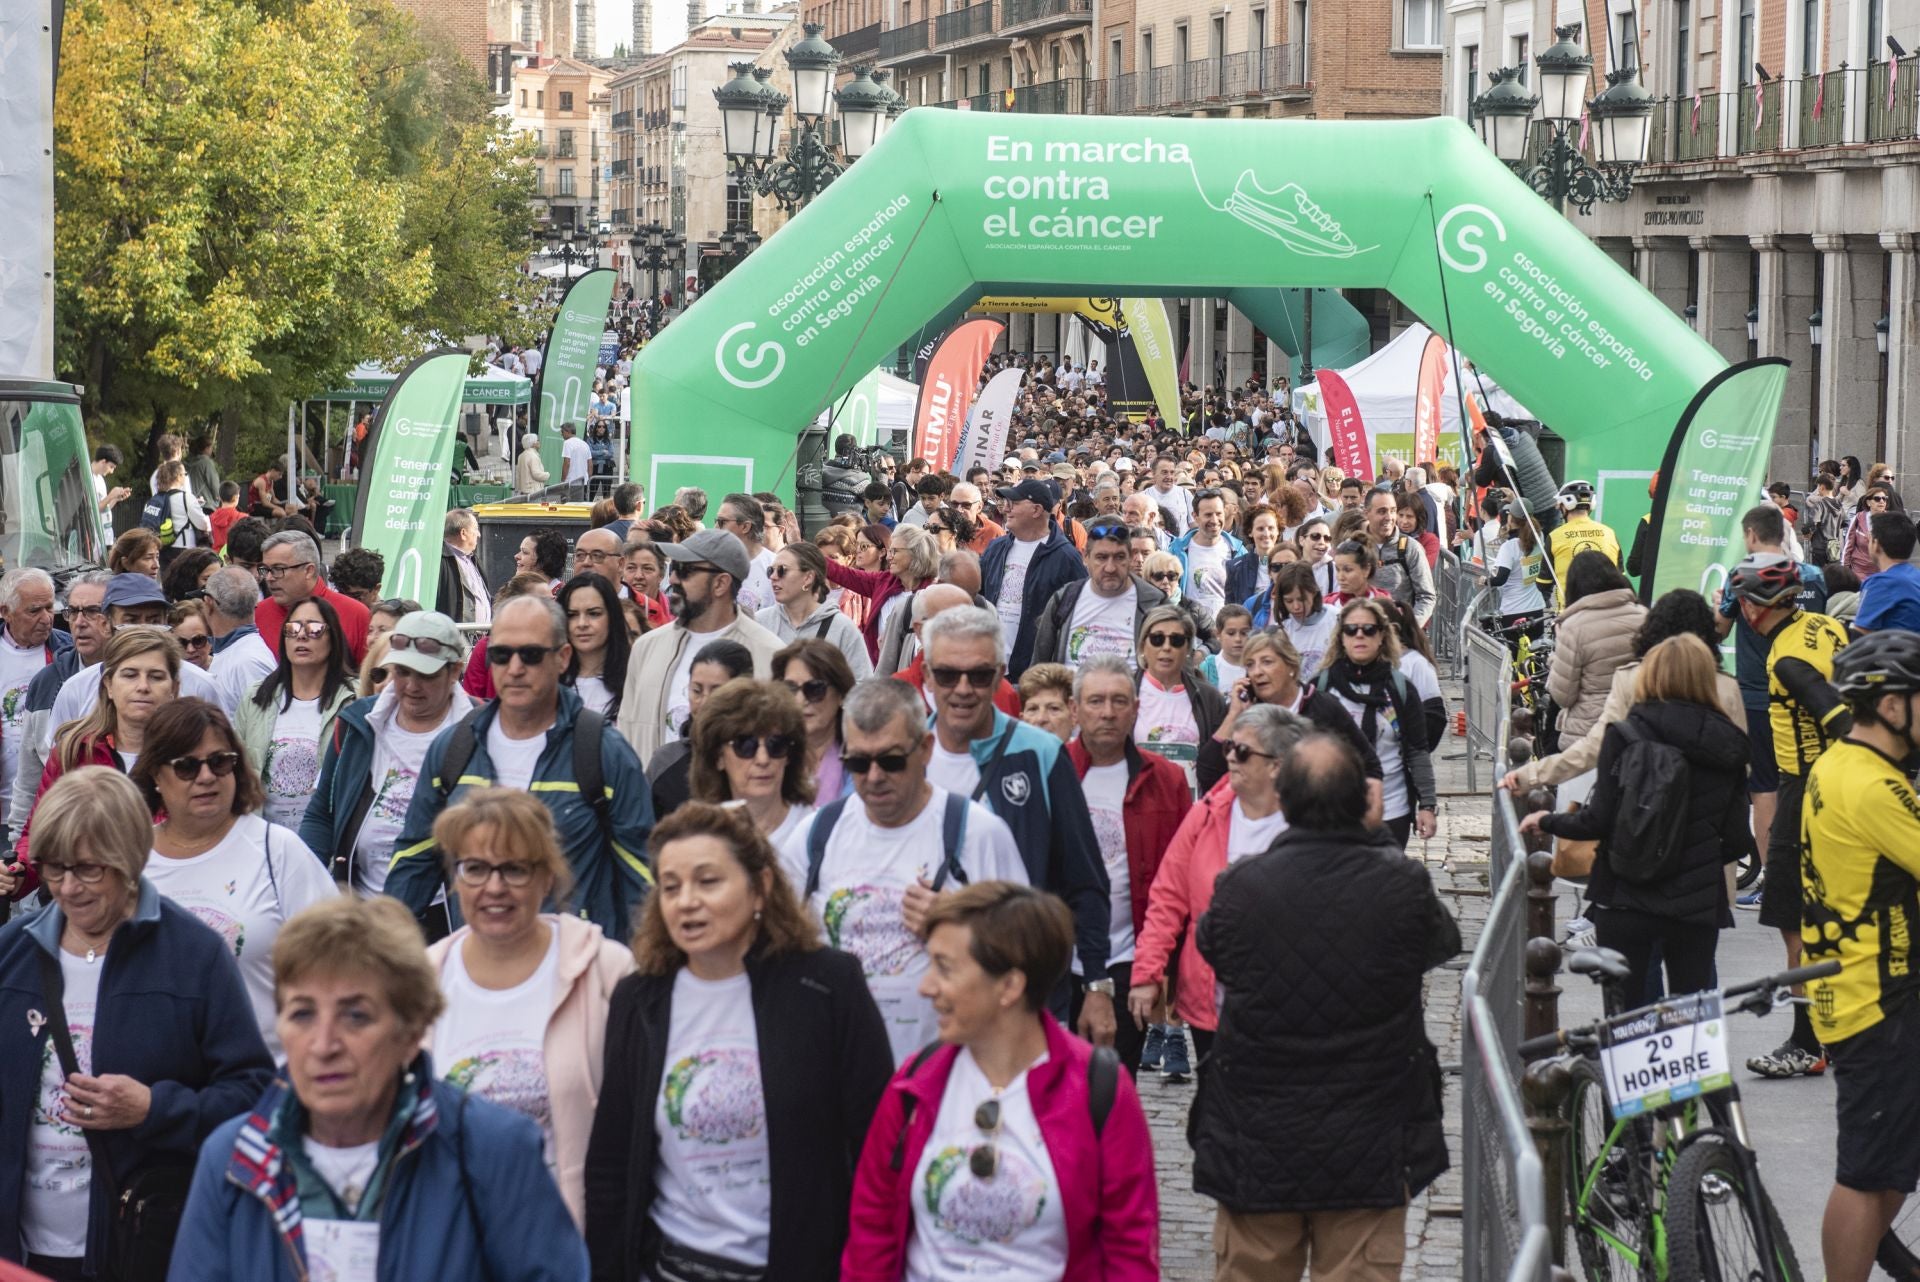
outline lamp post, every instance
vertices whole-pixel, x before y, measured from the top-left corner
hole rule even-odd
[[[629,245],[636,267],[644,267],[649,273],[651,299],[659,299],[658,274],[672,264],[674,258],[684,246],[684,238],[657,223],[652,223],[639,228],[634,236],[630,238]]]
[[[590,245],[575,246],[575,231],[570,227],[559,232],[547,242],[547,253],[549,257],[558,257],[564,265],[566,282],[570,284],[572,280],[572,268],[576,263],[581,265],[598,264],[598,247]]]
[[[751,192],[774,197],[789,214],[804,206],[885,135],[905,101],[863,68],[845,89],[832,88],[842,55],[821,37],[822,25],[809,23],[804,26],[804,38],[785,54],[795,90],[791,98],[771,87],[771,70],[733,63],[734,78],[713,92],[722,116],[723,146],[738,182]],[[784,156],[777,155],[784,113],[791,100],[797,121]],[[837,105],[840,119],[838,155],[829,138],[828,119]]]
[[[1556,27],[1557,42],[1535,58],[1540,94],[1532,95],[1520,81],[1520,68],[1500,68],[1491,73],[1491,86],[1473,101],[1473,114],[1482,142],[1561,214],[1570,202],[1579,213],[1589,214],[1596,201],[1623,202],[1631,192],[1634,171],[1647,160],[1654,99],[1639,82],[1638,66],[1608,72],[1608,87],[1590,102],[1584,97],[1594,61],[1579,43],[1579,25]],[[1596,164],[1588,163],[1578,128],[1584,115],[1593,127]],[[1547,137],[1531,165],[1534,125],[1545,125]]]

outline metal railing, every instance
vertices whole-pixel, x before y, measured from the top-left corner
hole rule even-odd
[[[1460,631],[1465,690],[1468,788],[1472,792],[1479,791],[1477,766],[1483,752],[1493,762],[1496,779],[1504,770],[1502,749],[1508,720],[1511,685],[1511,654],[1506,644],[1490,635],[1470,618],[1463,621]]]
[[[1844,141],[1848,71],[1842,69],[1806,76],[1798,82],[1799,109],[1798,116],[1798,146],[1805,147],[1838,145]]]
[[[1154,113],[1217,103],[1305,94],[1309,89],[1310,45],[1283,44],[1237,53],[1148,68],[1111,77],[1095,84],[1093,110],[1104,114]],[[1016,0],[1004,0],[1010,8]]]
[[[1892,76],[1892,63],[1872,62],[1866,69],[1867,94],[1866,135],[1869,142],[1904,140],[1915,137],[1920,131],[1920,54],[1903,60],[1897,80]]]
[[[1756,96],[1754,85],[1748,85],[1735,92],[1738,106],[1736,121],[1735,151],[1742,155],[1780,149],[1782,133],[1783,84],[1778,80],[1762,83]]]
[[[917,22],[881,32],[878,41],[878,56],[882,61],[925,51],[929,48],[929,23],[924,19]]]
[[[831,43],[846,57],[870,53],[878,50],[882,24],[875,22],[852,31],[830,36]]]
[[[1003,0],[1003,28],[1016,28],[1053,19],[1078,19],[1091,16],[1091,0]]]
[[[992,36],[994,32],[994,8],[992,0],[980,0],[974,4],[936,16],[933,45],[937,47],[960,41]]]

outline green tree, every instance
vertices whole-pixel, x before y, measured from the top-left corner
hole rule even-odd
[[[56,242],[60,368],[85,387],[92,428],[147,457],[159,431],[218,428],[224,457],[251,463],[277,452],[288,401],[324,388],[361,359],[393,360],[465,334],[520,333],[527,286],[514,270],[525,253],[531,180],[474,70],[382,0],[68,0],[56,114]]]

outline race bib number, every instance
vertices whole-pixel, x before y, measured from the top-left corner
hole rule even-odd
[[[1673,998],[1616,1019],[1608,1025],[1600,1055],[1607,1096],[1614,1118],[1627,1118],[1728,1087],[1732,1080],[1726,1028],[1719,993],[1702,993]]]

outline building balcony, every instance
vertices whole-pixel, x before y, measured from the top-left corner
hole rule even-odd
[[[1033,36],[1086,24],[1091,18],[1091,0],[1002,0],[1003,10],[1000,31],[1002,35]]]
[[[532,152],[532,157],[537,160],[544,160],[549,159],[552,153],[549,147],[545,144],[536,144]]]
[[[877,54],[883,25],[877,22],[849,32],[828,37],[835,49],[839,50],[845,59],[855,59],[868,55]]]
[[[579,158],[577,148],[571,144],[560,144],[554,152],[556,158],[564,160],[571,160]]]
[[[1311,97],[1311,45],[1284,44],[1134,72],[1109,78],[1095,87],[1093,111],[1100,114],[1143,114],[1180,112],[1273,99],[1293,100]]]
[[[998,90],[930,105],[950,109],[1028,114],[1086,114],[1089,108],[1086,79],[1072,78],[1019,87],[1011,90]]]
[[[878,41],[878,60],[883,64],[928,60],[931,34],[929,21],[923,19],[918,22],[882,31]]]
[[[634,114],[631,110],[612,113],[610,127],[616,131],[625,131],[632,129]]]
[[[611,162],[611,175],[616,178],[628,175],[631,170],[631,161],[626,159],[616,159]]]
[[[1757,104],[1754,86],[1656,100],[1651,129],[1648,164],[1657,178],[1659,166],[1716,164],[1748,168],[1821,162],[1823,152],[1835,164],[1859,164],[1861,146],[1909,143],[1920,137],[1920,55],[1902,60],[1898,82],[1893,84],[1889,63],[1817,73],[1788,82],[1777,80],[1761,84]]]
[[[931,47],[947,54],[978,45],[1005,42],[1006,37],[995,31],[994,0],[979,0],[973,5],[936,15]]]

